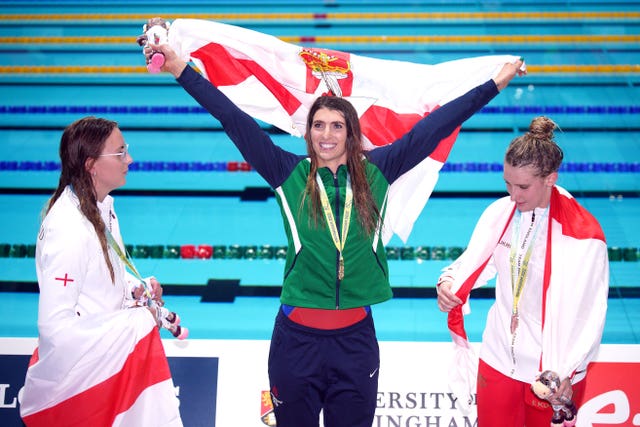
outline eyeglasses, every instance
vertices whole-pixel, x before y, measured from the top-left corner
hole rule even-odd
[[[125,163],[127,154],[128,154],[129,144],[125,144],[124,149],[122,152],[117,153],[103,154],[99,155],[99,157],[114,156],[118,156],[123,163],[124,161]]]

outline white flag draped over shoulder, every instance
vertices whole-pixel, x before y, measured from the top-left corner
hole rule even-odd
[[[32,427],[73,426],[109,426],[130,427],[149,426],[182,427],[177,399],[171,374],[160,336],[155,323],[144,308],[138,308],[84,316],[84,320],[74,322],[74,330],[62,330],[45,340],[40,339],[39,344],[30,361],[20,410],[25,426]]]
[[[540,371],[549,370],[556,372],[561,378],[572,377],[579,381],[585,374],[588,365],[594,358],[599,348],[606,317],[609,286],[609,274],[607,246],[604,234],[598,221],[563,188],[554,186],[551,193],[547,237],[547,250],[545,254],[544,269],[545,273],[542,286],[542,333]],[[507,231],[516,208],[508,196],[494,202],[484,211],[475,227],[466,250],[448,269],[454,278],[451,289],[465,304],[453,308],[448,314],[448,327],[456,348],[455,358],[451,364],[451,389],[459,400],[458,404],[463,411],[469,410],[471,403],[466,399],[476,392],[477,358],[469,340],[464,325],[464,315],[469,312],[469,299],[471,291],[486,284],[487,278],[483,273],[497,246]],[[568,304],[567,301],[580,301],[580,304]]]
[[[306,117],[312,102],[319,96],[329,92],[347,99],[354,105],[360,117],[364,141],[368,148],[392,143],[429,112],[495,76],[505,63],[517,61],[517,57],[506,55],[469,58],[432,65],[377,59],[327,49],[307,48],[284,42],[276,37],[235,26],[208,21],[189,19],[176,19],[169,30],[169,43],[182,59],[194,62],[207,78],[248,114],[295,136],[304,136]],[[445,139],[433,154],[391,186],[387,211],[385,244],[395,233],[406,242],[415,221],[424,207],[437,181],[438,173],[448,155],[457,135],[457,131]]]

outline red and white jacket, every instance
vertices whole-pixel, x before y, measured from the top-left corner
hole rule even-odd
[[[585,377],[587,365],[595,356],[599,347],[606,316],[609,281],[608,255],[604,234],[597,220],[564,189],[556,186],[552,191],[546,226],[538,237],[538,243],[547,249],[539,257],[541,264],[538,274],[530,275],[529,279],[537,277],[541,283],[525,283],[525,288],[539,288],[538,295],[542,300],[528,306],[537,308],[540,312],[521,315],[518,330],[529,330],[533,340],[516,340],[516,354],[529,352],[536,362],[530,364],[531,372],[515,370],[510,357],[499,357],[506,352],[510,354],[511,333],[510,324],[498,324],[497,319],[510,320],[513,297],[508,259],[496,262],[496,254],[504,250],[504,242],[510,240],[515,204],[505,197],[493,202],[484,212],[477,223],[466,251],[444,271],[441,280],[446,276],[453,281],[452,291],[466,303],[453,309],[448,316],[448,324],[456,349],[456,356],[452,366],[451,388],[459,396],[467,396],[474,393],[477,364],[474,353],[465,331],[463,316],[468,309],[470,291],[484,285],[497,273],[496,290],[496,301],[489,314],[481,348],[481,357],[494,368],[521,381],[532,382],[540,371],[549,370],[557,372],[561,378],[572,377],[575,383]]]

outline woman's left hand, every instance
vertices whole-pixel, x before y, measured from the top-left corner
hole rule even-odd
[[[497,76],[493,79],[499,91],[505,88],[509,83],[516,75],[521,76],[526,74],[526,69],[524,66],[524,60],[521,58],[514,63],[510,63],[504,64]]]
[[[155,277],[151,277],[149,281],[153,301],[160,306],[164,306],[164,302],[162,298],[163,292],[162,286],[160,284]]]

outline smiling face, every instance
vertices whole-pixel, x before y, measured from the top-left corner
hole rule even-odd
[[[347,149],[346,145],[347,137],[347,125],[343,113],[339,111],[325,108],[320,108],[315,113],[312,120],[309,132],[311,141],[311,145],[317,157],[318,167],[327,167],[335,173],[339,165],[347,163]]]
[[[539,176],[536,168],[530,165],[518,167],[505,163],[503,176],[506,184],[507,190],[519,211],[524,212],[531,211],[537,207],[546,208],[549,204],[552,188],[554,186],[558,176],[557,172],[552,173],[545,177]]]
[[[110,135],[105,141],[101,154],[98,158],[87,160],[86,166],[91,176],[98,200],[101,201],[112,191],[122,186],[126,183],[126,176],[129,164],[131,164],[133,160],[126,150],[126,145],[122,133],[118,128],[114,128]],[[124,153],[120,155],[112,155],[112,154]]]

